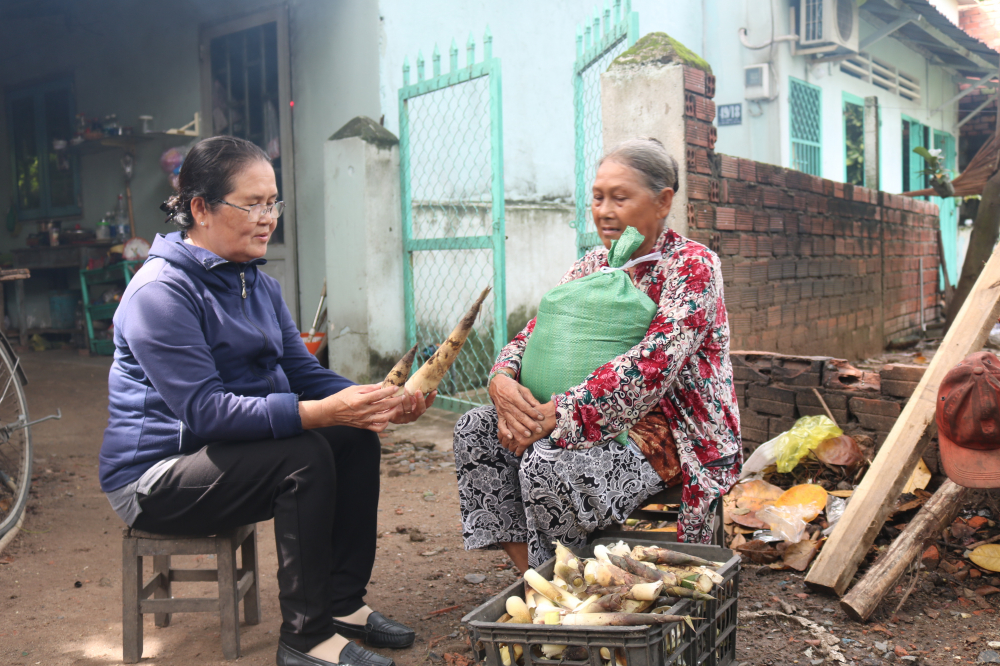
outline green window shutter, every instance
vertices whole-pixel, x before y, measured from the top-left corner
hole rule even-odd
[[[821,176],[821,91],[819,87],[789,76],[790,85],[789,90],[791,144],[791,167],[812,175]]]

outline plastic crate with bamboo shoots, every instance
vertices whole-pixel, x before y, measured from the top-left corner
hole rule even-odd
[[[624,532],[603,537],[574,553],[580,558],[593,558],[596,546],[608,547],[623,540],[629,547],[661,547],[716,563],[710,592],[670,599],[669,605],[654,609],[659,614],[677,619],[666,623],[631,626],[616,626],[566,623],[578,621],[642,621],[642,616],[634,615],[627,619],[612,616],[566,619],[575,614],[564,607],[558,609],[560,624],[529,624],[507,621],[508,598],[526,599],[524,579],[520,579],[498,595],[463,618],[463,624],[469,629],[477,661],[488,666],[723,666],[733,663],[735,657],[740,558],[730,550],[715,546],[666,542],[647,533]],[[535,570],[544,580],[553,580],[558,558],[554,558]],[[695,587],[692,579],[683,583]],[[577,600],[588,595],[577,593]]]

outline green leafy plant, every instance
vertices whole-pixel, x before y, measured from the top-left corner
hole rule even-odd
[[[946,198],[955,196],[954,186],[951,181],[950,170],[944,167],[941,157],[942,149],[928,149],[922,146],[914,147],[913,152],[925,159],[926,167],[920,172],[929,176],[931,186],[939,196]]]

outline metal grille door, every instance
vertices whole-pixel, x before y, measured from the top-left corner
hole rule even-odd
[[[790,76],[789,97],[791,137],[791,168],[816,176],[821,176],[821,91],[818,87]]]
[[[577,28],[576,43],[576,60],[574,66],[575,170],[576,181],[575,192],[577,243],[579,257],[600,243],[590,211],[590,188],[596,174],[597,163],[604,151],[600,91],[600,76],[615,58],[638,41],[638,13],[631,10],[631,0],[615,0],[613,8],[606,7],[602,14],[595,9],[592,20]]]
[[[400,144],[406,320],[408,343],[418,345],[417,367],[430,356],[485,287],[493,286],[481,314],[454,366],[439,388],[438,406],[458,412],[488,403],[487,378],[497,354],[507,341],[505,292],[504,205],[500,60],[492,56],[492,36],[486,31],[483,62],[475,62],[475,43],[470,35],[466,48],[466,67],[458,68],[459,49],[453,40],[449,54],[449,73],[442,74],[440,51],[435,47],[430,78],[425,78],[425,62],[421,54],[416,61],[416,82],[411,85],[409,61],[403,63],[404,86],[399,90],[400,120]]]

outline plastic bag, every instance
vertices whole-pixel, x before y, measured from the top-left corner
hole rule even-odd
[[[827,499],[826,514],[826,518],[829,526],[821,532],[825,536],[829,537],[840,518],[843,514],[848,502],[850,498],[840,498],[830,494]]]
[[[835,423],[825,416],[807,416],[797,420],[791,429],[779,436],[774,451],[776,459],[776,465],[778,473],[786,473],[794,469],[804,456],[821,443],[827,439],[840,436],[844,433]]]
[[[802,540],[805,534],[806,523],[803,517],[811,514],[815,511],[812,507],[804,505],[778,506],[771,505],[757,511],[757,517],[766,524],[770,525],[771,533],[789,543],[797,543]]]

